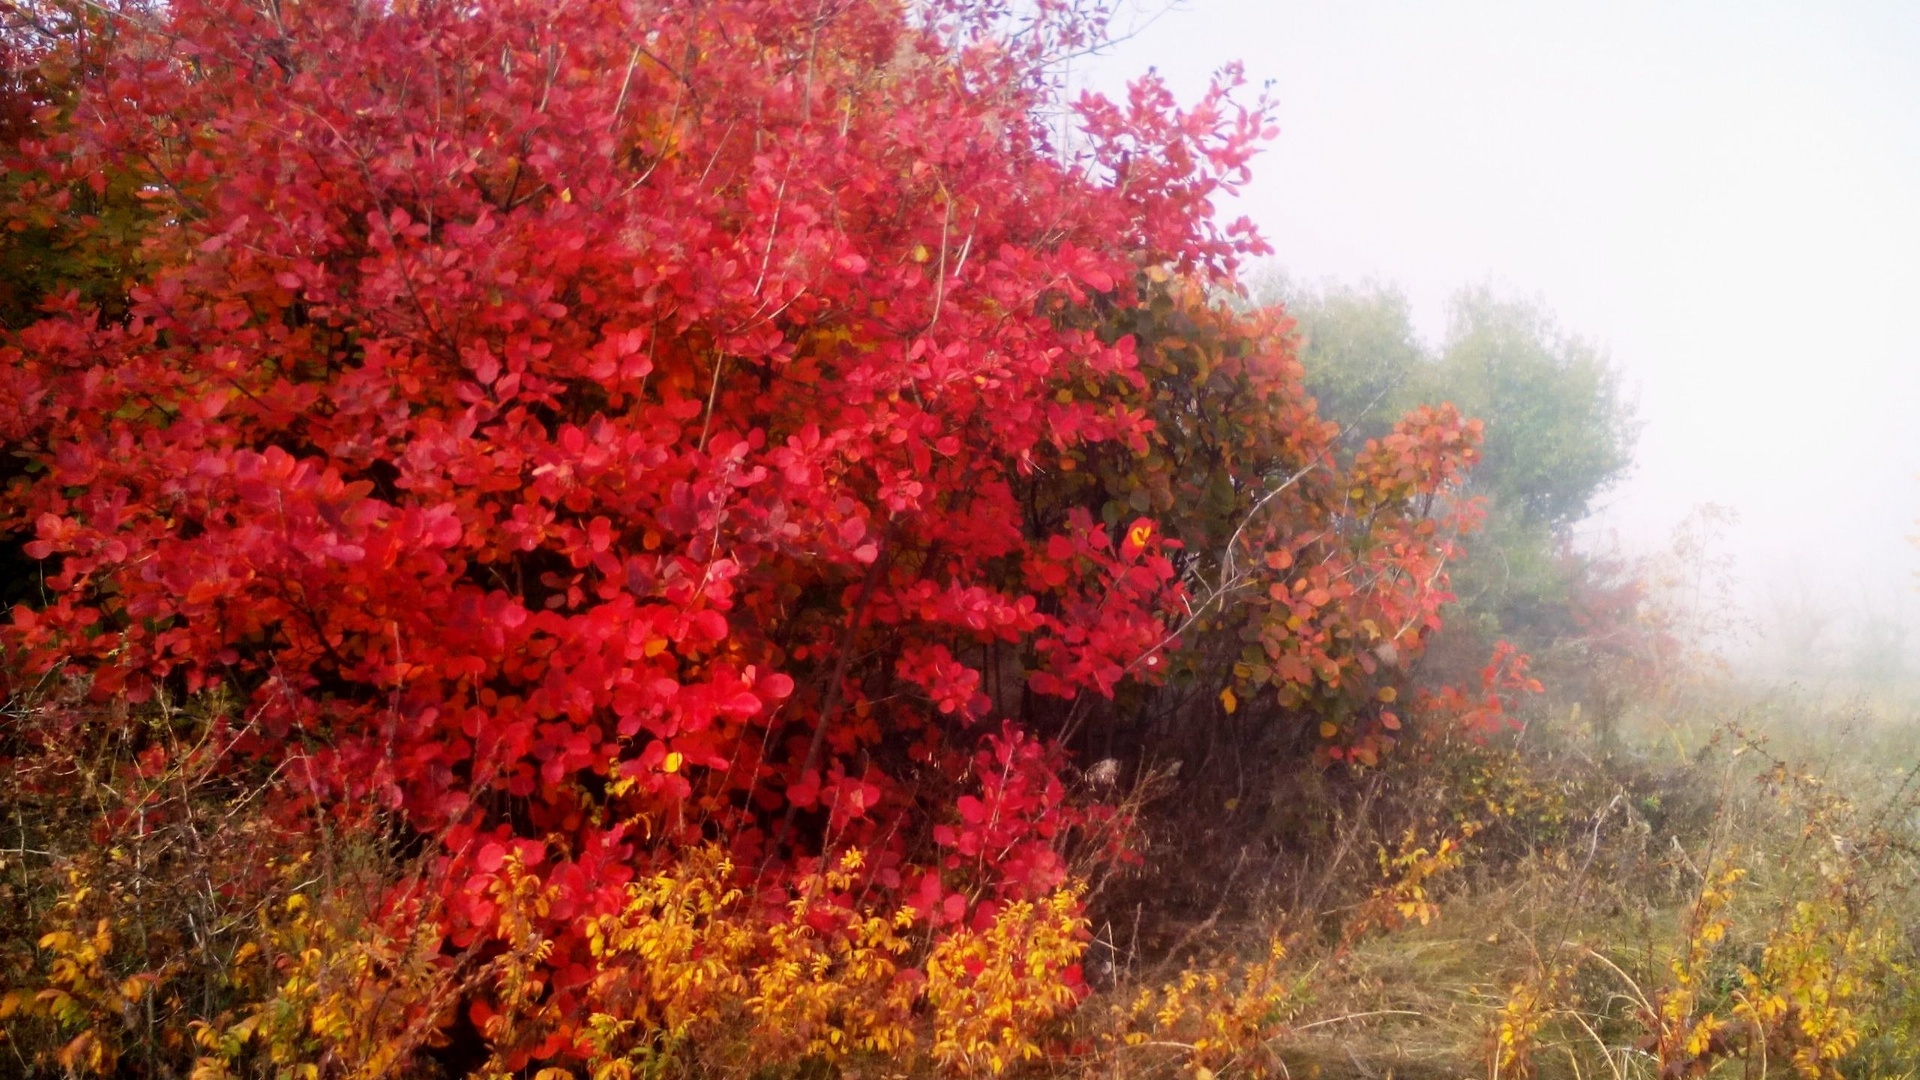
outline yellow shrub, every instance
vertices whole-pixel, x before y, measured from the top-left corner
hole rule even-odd
[[[144,1000],[173,973],[169,967],[118,977],[111,967],[116,937],[110,917],[90,918],[86,913],[95,892],[79,869],[68,870],[68,889],[56,901],[51,918],[54,927],[39,938],[36,945],[49,959],[44,985],[12,988],[0,997],[0,1020],[12,1025],[37,1019],[54,1025],[60,1045],[49,1054],[52,1061],[71,1075],[107,1075],[117,1067],[122,1050],[122,1036],[135,1027],[134,1017]]]
[[[629,887],[629,901],[620,913],[597,920],[587,933],[599,969],[592,996],[599,1005],[584,1031],[596,1080],[680,1072],[721,1059],[748,1068],[814,1059],[832,1063],[860,1054],[884,1055],[906,1067],[923,1056],[952,1073],[995,1073],[1042,1054],[1041,1032],[1077,1000],[1065,974],[1085,949],[1078,889],[1064,889],[1041,901],[1008,903],[984,930],[957,929],[938,939],[910,907],[886,913],[835,899],[856,893],[864,861],[860,851],[848,851],[830,870],[799,881],[783,915],[752,910],[733,882],[735,868],[718,849],[708,849]]]
[[[1266,1045],[1283,1031],[1299,996],[1299,979],[1290,977],[1284,966],[1288,955],[1283,939],[1275,935],[1262,953],[1250,960],[1188,968],[1162,986],[1141,988],[1128,1003],[1111,1008],[1103,1041],[1108,1054],[1125,1053],[1128,1049],[1173,1050],[1199,1075],[1237,1066],[1254,1076],[1266,1076],[1274,1060]]]
[[[1042,903],[1016,902],[1001,910],[987,931],[958,930],[937,944],[926,962],[927,997],[935,1012],[931,1054],[940,1064],[966,1072],[1002,1073],[1010,1064],[1040,1057],[1044,1051],[1036,1036],[1043,1026],[1068,1011],[1078,1002],[1076,993],[1063,976],[1067,969],[1078,963],[1085,949],[1085,922],[1079,915],[1079,888],[1058,891]]]

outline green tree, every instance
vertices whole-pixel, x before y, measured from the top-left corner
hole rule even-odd
[[[1525,522],[1557,529],[1587,516],[1593,498],[1623,475],[1630,462],[1635,430],[1630,406],[1621,393],[1618,374],[1601,351],[1584,339],[1564,333],[1541,303],[1503,298],[1484,286],[1463,290],[1454,300],[1450,327],[1436,362],[1420,368],[1409,390],[1422,400],[1446,399],[1487,421],[1487,438],[1473,486],[1500,508]]]
[[[1569,529],[1590,513],[1594,499],[1627,472],[1637,427],[1618,375],[1599,346],[1563,330],[1541,301],[1507,297],[1484,285],[1463,289],[1453,298],[1447,332],[1437,345],[1420,340],[1406,293],[1391,285],[1327,283],[1306,288],[1276,274],[1255,286],[1256,303],[1280,302],[1294,319],[1308,388],[1324,416],[1342,426],[1342,451],[1355,454],[1411,407],[1448,402],[1486,424],[1482,456],[1468,482],[1467,492],[1483,498],[1488,517],[1460,562],[1450,568],[1457,600],[1448,628],[1459,649],[1436,648],[1439,667],[1453,651],[1467,664],[1490,639],[1507,637],[1538,656],[1582,632],[1577,597],[1589,564],[1569,546]]]
[[[1308,389],[1317,400],[1321,416],[1341,425],[1340,443],[1348,455],[1362,447],[1367,439],[1385,435],[1406,407],[1425,401],[1421,394],[1408,392],[1422,383],[1422,374],[1434,361],[1414,330],[1410,301],[1397,287],[1374,283],[1356,287],[1331,283],[1309,291],[1297,288],[1281,276],[1256,284],[1254,295],[1258,303],[1280,302],[1295,322]]]

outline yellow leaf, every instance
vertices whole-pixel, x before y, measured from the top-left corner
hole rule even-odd
[[[1389,686],[1380,688],[1376,695],[1379,701],[1386,703],[1393,703],[1397,698],[1397,691],[1394,687]]]
[[[104,1056],[104,1049],[95,1035],[90,1031],[83,1031],[56,1053],[56,1058],[69,1072],[88,1071],[100,1071]]]
[[[1330,739],[1337,735],[1339,730],[1338,725],[1331,721],[1322,721],[1320,728],[1321,737]]]
[[[668,774],[676,773],[682,766],[684,759],[682,754],[676,751],[668,753],[662,763],[662,770]]]
[[[1230,687],[1222,690],[1219,696],[1219,700],[1224,711],[1231,716],[1237,709],[1237,698]]]

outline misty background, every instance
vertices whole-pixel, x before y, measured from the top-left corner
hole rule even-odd
[[[1256,163],[1254,181],[1224,213],[1250,215],[1278,253],[1252,276],[1399,290],[1423,339],[1445,336],[1451,299],[1469,286],[1545,306],[1563,331],[1608,355],[1640,420],[1634,464],[1575,531],[1586,547],[1652,555],[1705,503],[1734,511],[1717,542],[1731,570],[1730,656],[1761,677],[1808,680],[1867,661],[1920,674],[1920,553],[1910,540],[1920,516],[1920,318],[1920,6],[1902,3],[1607,3],[1191,0],[1126,9],[1117,28],[1134,35],[1070,72],[1073,83],[1112,94],[1152,66],[1188,101],[1223,64],[1242,61],[1253,94],[1270,82],[1282,135]]]

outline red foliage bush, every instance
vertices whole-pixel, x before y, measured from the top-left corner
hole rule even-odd
[[[1209,199],[1241,180],[1267,116],[1232,102],[1230,78],[1186,111],[1149,79],[1124,103],[1080,102],[1080,149],[1055,142],[1046,66],[1099,29],[1057,1],[1020,24],[994,0],[821,5],[793,0],[274,4],[181,0],[87,41],[98,69],[20,145],[4,219],[86,235],[101,219],[74,210],[76,193],[131,183],[145,206],[124,318],[50,284],[46,317],[0,339],[0,437],[17,466],[3,508],[46,573],[46,602],[16,606],[4,637],[17,673],[84,675],[97,700],[228,689],[242,750],[281,764],[291,798],[327,808],[377,802],[437,850],[451,940],[488,934],[500,867],[523,864],[542,879],[558,1010],[591,976],[584,917],[619,911],[636,872],[692,843],[722,842],[768,904],[838,849],[867,850],[873,885],[940,924],[974,921],[1064,880],[1059,841],[1077,819],[1044,732],[1083,701],[1163,679],[1164,657],[1205,629],[1191,613],[1240,594],[1237,685],[1289,709],[1343,700],[1337,742],[1382,746],[1375,668],[1438,622],[1448,530],[1429,509],[1472,458],[1476,433],[1449,410],[1422,414],[1338,476],[1277,326],[1210,308],[1197,294],[1262,246],[1245,224],[1216,225]],[[1249,403],[1205,493],[1169,469],[1233,400]],[[1233,355],[1224,368],[1196,370],[1183,331]],[[1104,488],[1081,484],[1092,458],[1106,463]]]

